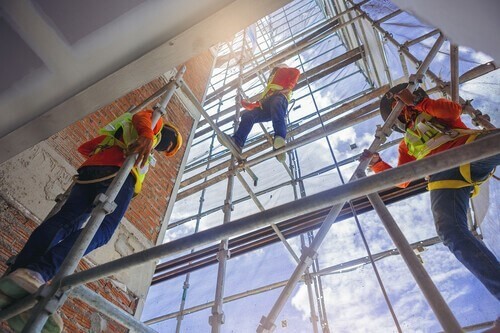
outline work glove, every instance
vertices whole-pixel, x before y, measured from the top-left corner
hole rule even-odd
[[[370,161],[368,165],[370,168],[374,165],[382,160],[377,152],[372,153],[372,152],[366,149],[365,149],[362,153],[359,159],[360,162],[370,159]]]
[[[246,109],[247,110],[252,110],[260,107],[260,102],[252,102],[254,103],[244,100],[242,100],[241,103],[242,107]]]
[[[128,150],[128,155],[136,154],[137,152],[138,156],[134,166],[140,165],[141,169],[145,166],[149,158],[149,156],[153,147],[153,140],[145,137],[139,136],[137,140],[132,144],[130,146]]]

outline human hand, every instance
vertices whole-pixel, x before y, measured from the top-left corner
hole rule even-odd
[[[394,95],[394,98],[399,101],[403,102],[405,105],[410,106],[414,106],[416,97],[411,91],[407,89],[403,89],[398,93]]]
[[[372,153],[372,152],[366,149],[362,152],[362,153],[359,159],[360,162],[367,161],[365,160],[370,160],[369,164],[368,164],[370,167],[379,162],[380,161],[381,161],[380,155],[376,152]]]
[[[242,107],[247,110],[252,110],[259,107],[259,103],[257,102],[251,102],[246,100],[242,100],[241,103]]]
[[[150,154],[153,147],[153,140],[145,137],[139,136],[137,140],[132,144],[130,146],[128,151],[128,155],[136,154],[137,153],[138,155],[136,160],[135,165],[136,166],[140,165],[141,168],[145,166],[148,160]]]

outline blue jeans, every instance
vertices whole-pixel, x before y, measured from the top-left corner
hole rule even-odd
[[[46,281],[50,280],[58,271],[64,259],[80,234],[83,224],[89,216],[94,206],[93,202],[97,195],[105,192],[111,183],[111,179],[92,184],[75,184],[67,200],[58,213],[46,220],[35,229],[22,250],[17,257],[12,269],[27,268],[39,272]],[[130,173],[115,200],[117,207],[112,213],[106,216],[87,249],[85,254],[105,244],[110,240],[126,211],[134,193],[135,177]],[[100,178],[100,170],[110,167],[86,167],[88,172],[97,174],[93,179]],[[92,179],[87,172],[86,179]]]
[[[244,112],[241,117],[241,121],[238,129],[233,137],[236,143],[241,147],[243,147],[250,132],[254,124],[262,122],[272,121],[275,134],[275,136],[279,136],[286,139],[286,125],[285,118],[287,111],[288,101],[284,95],[280,94],[276,94],[266,99],[262,103],[262,108],[257,108],[253,110]]]
[[[438,235],[443,242],[455,256],[472,274],[476,276],[487,289],[500,301],[500,265],[494,254],[479,240],[469,231],[467,224],[467,213],[469,206],[470,193],[473,187],[466,187],[458,189],[448,189],[432,190],[430,193],[432,210]],[[496,166],[500,165],[500,154],[478,161],[471,163],[471,176],[473,180],[483,180]],[[446,180],[463,180],[458,168],[454,168],[431,176],[429,181]]]

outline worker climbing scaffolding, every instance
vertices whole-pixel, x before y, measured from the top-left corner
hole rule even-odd
[[[232,137],[228,135],[224,134],[226,141],[240,154],[250,132],[254,124],[262,122],[272,121],[274,132],[273,149],[277,150],[284,147],[286,143],[286,123],[285,119],[289,102],[291,98],[293,90],[300,76],[300,72],[298,69],[289,67],[285,64],[278,64],[272,70],[266,86],[259,100],[255,102],[242,100],[241,104],[247,111],[242,114],[240,123],[237,131]],[[287,158],[284,152],[275,157],[282,163]]]
[[[96,204],[95,198],[106,192],[125,161],[127,156],[137,154],[135,164],[118,193],[115,201],[116,208],[106,216],[86,250],[86,254],[104,245],[110,240],[126,211],[133,197],[140,193],[149,165],[154,166],[153,148],[169,157],[175,155],[182,145],[182,137],[176,126],[160,118],[153,127],[153,110],[144,110],[134,114],[126,113],[113,121],[99,131],[101,135],[82,144],[77,150],[88,159],[78,168],[78,176],[67,200],[59,212],[49,218],[36,228],[10,268],[11,272],[0,280],[0,308],[4,308],[17,300],[35,292],[58,272],[66,256],[76,242],[82,230],[82,226],[89,217]],[[44,325],[44,332],[61,332],[63,323],[60,316],[55,312]],[[25,312],[8,320],[10,326],[16,331],[21,331],[30,317],[30,312]]]
[[[467,223],[467,213],[469,205],[469,197],[476,195],[479,190],[479,185],[486,181],[500,163],[500,154],[452,169],[434,174],[429,177],[429,186],[432,211],[438,235],[461,263],[471,271],[496,298],[500,300],[500,264],[493,253],[469,231]],[[434,100],[428,97],[424,90],[420,88],[413,93],[406,89],[407,84],[400,84],[389,90],[381,100],[380,111],[384,120],[388,118],[392,108],[399,99],[405,106],[396,121],[393,129],[405,134],[399,146],[398,166],[477,140],[494,132],[496,130],[470,130],[460,119],[461,105],[445,99]],[[365,150],[362,159],[371,158],[370,167],[376,173],[392,168],[377,155]],[[401,187],[409,186],[409,182],[405,182]]]

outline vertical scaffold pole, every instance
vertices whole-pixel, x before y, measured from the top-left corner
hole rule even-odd
[[[454,44],[450,44],[450,61],[451,77],[450,81],[451,87],[451,95],[452,101],[456,103],[460,103],[459,88],[459,49],[458,45]]]
[[[309,248],[302,252],[301,261],[297,267],[269,313],[268,316],[263,316],[257,329],[257,333],[272,332],[275,328],[275,321],[304,272],[312,263],[317,254],[317,250],[325,238],[331,226],[335,221],[341,211],[343,204],[338,204],[333,206],[322,224]],[[437,297],[426,298],[439,321],[445,330],[451,332],[461,332],[461,327],[446,303],[441,296]],[[380,146],[391,133],[391,127],[401,111],[403,107],[403,102],[398,102],[382,127],[378,129],[375,138],[370,147],[369,150],[373,152]],[[438,52],[444,41],[444,37],[441,34],[422,63],[414,77],[414,80],[409,82],[408,87],[409,91],[414,91],[418,86],[419,82],[429,67],[432,60]],[[429,285],[435,286],[427,273],[423,270],[422,274],[417,275],[417,283],[422,290],[426,290],[423,295],[427,297],[430,293],[428,289]],[[368,161],[363,161],[358,166],[351,180],[357,178],[358,173],[363,173],[367,166]],[[401,240],[392,240],[397,244],[401,244]],[[412,250],[408,255],[416,256]],[[408,252],[399,250],[403,254]],[[405,237],[401,233],[399,236]],[[410,270],[414,268],[410,266]]]
[[[73,273],[105,217],[115,209],[116,205],[114,201],[134,165],[137,158],[137,154],[127,156],[125,161],[106,192],[97,196],[95,201],[96,205],[92,212],[88,222],[63,262],[59,271],[55,276],[50,284],[46,284],[41,288],[40,293],[41,298],[37,304],[33,309],[32,314],[22,332],[25,333],[34,333],[41,332],[50,314],[54,313],[65,301],[67,297],[67,289],[60,289],[61,281],[63,278]],[[177,87],[181,85],[181,79],[186,69],[184,65],[179,71],[173,80],[168,83],[170,87],[156,110],[153,114],[152,123],[153,129],[156,124],[162,115],[166,113],[166,106],[173,95]]]
[[[227,259],[231,256],[228,247],[228,238],[221,240],[219,247],[219,251],[217,255],[217,260],[219,261],[217,278],[214,305],[212,308],[212,314],[209,319],[212,333],[221,333],[221,325],[224,324],[223,300],[224,296],[225,278],[227,263]],[[236,158],[234,154],[232,154],[230,160],[229,172],[231,173],[228,178],[227,188],[223,211],[224,213],[223,224],[229,223],[231,220],[231,213],[233,209],[233,205],[232,201],[234,184],[234,178],[236,170]],[[242,38],[241,55],[239,63],[239,72],[240,72],[236,98],[234,125],[234,134],[237,130],[239,125],[240,110],[242,77],[243,67],[243,61],[246,37],[246,28],[242,33]]]

